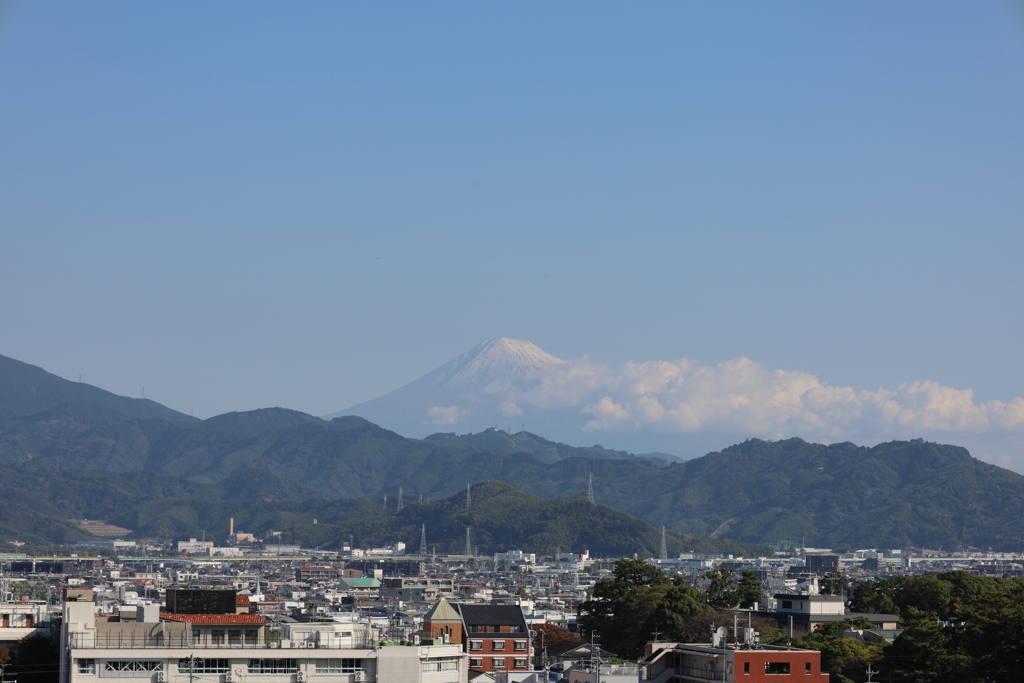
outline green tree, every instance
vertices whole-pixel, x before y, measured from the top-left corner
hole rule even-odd
[[[820,584],[820,593],[826,595],[842,595],[847,584],[848,580],[842,573],[835,571],[829,573],[824,576]]]
[[[958,616],[962,620],[960,629],[964,652],[973,660],[973,668],[981,681],[1002,681],[1019,680],[1024,672],[1024,609],[1019,596],[993,592],[981,596],[975,603],[963,609]]]
[[[910,683],[972,683],[980,679],[975,678],[971,658],[966,655],[959,644],[956,629],[946,626],[939,622],[934,613],[923,612],[913,607],[908,607],[903,616],[903,631],[885,651],[880,667],[885,672],[886,680]]]
[[[753,571],[746,569],[742,570],[740,579],[736,589],[736,595],[739,601],[740,607],[746,609],[757,607],[760,603],[764,595],[762,584],[760,580]]]
[[[594,631],[600,635],[603,648],[623,657],[637,657],[641,655],[643,647],[650,635],[650,617],[672,584],[658,568],[643,560],[635,559],[620,559],[613,565],[613,578],[598,582],[595,586],[592,599],[578,605],[579,624],[584,635]]]
[[[516,592],[515,591],[515,595],[520,596],[528,596],[528,592],[526,590],[524,586],[519,586]]]
[[[857,612],[879,614],[900,614],[899,610],[889,595],[885,592],[883,582],[866,581],[856,584],[850,606],[852,611]]]
[[[648,633],[660,632],[666,640],[676,642],[693,642],[698,639],[703,640],[706,636],[702,626],[697,626],[692,617],[707,613],[710,609],[704,594],[697,588],[674,582],[655,606],[648,622]],[[701,629],[699,633],[694,633],[697,628]]]
[[[735,607],[739,600],[736,588],[736,577],[734,571],[730,569],[714,568],[703,575],[709,582],[706,588],[707,602],[713,609],[725,609]]]

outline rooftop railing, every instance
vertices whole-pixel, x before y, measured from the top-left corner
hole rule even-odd
[[[368,649],[372,648],[372,640],[369,635],[355,634],[350,637],[332,639],[316,640],[246,638],[245,636],[197,636],[185,634],[139,634],[123,633],[97,634],[85,632],[73,632],[69,634],[70,647],[78,649],[194,649],[198,650],[221,649],[277,649],[293,651],[306,650],[335,650]]]

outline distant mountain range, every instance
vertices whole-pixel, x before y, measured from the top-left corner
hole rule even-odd
[[[11,417],[31,415],[66,404],[79,404],[96,406],[113,410],[128,418],[151,418],[185,422],[198,420],[150,400],[123,397],[85,383],[68,381],[37,367],[0,355],[0,425]]]
[[[327,420],[281,408],[225,414],[201,422],[149,402],[140,403],[98,390],[81,394],[102,404],[53,403],[68,396],[61,379],[40,412],[28,413],[42,370],[21,368],[0,385],[0,405],[11,406],[0,423],[0,464],[26,481],[8,475],[0,488],[0,500],[36,514],[100,518],[137,531],[184,533],[218,518],[213,509],[203,518],[196,500],[233,501],[224,508],[245,508],[237,501],[256,498],[284,507],[265,509],[287,521],[313,505],[296,501],[368,501],[344,503],[341,508],[371,515],[383,495],[396,496],[400,486],[407,500],[435,500],[459,494],[467,485],[489,480],[505,481],[546,500],[584,493],[592,475],[597,502],[683,534],[758,543],[786,541],[822,546],[901,547],[913,545],[951,549],[969,545],[1018,550],[1024,543],[1024,476],[975,460],[965,449],[920,441],[889,442],[868,449],[847,443],[825,446],[794,439],[776,442],[752,440],[677,465],[596,446],[576,448],[523,431],[511,433],[493,428],[473,434],[435,433],[424,439],[409,439],[354,415]],[[0,534],[18,512],[3,511]],[[10,533],[33,528],[20,519]],[[1,367],[19,367],[7,358]],[[117,408],[147,413],[130,415]]]

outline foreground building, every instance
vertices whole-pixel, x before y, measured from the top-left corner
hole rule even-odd
[[[260,615],[228,613],[210,614],[160,612],[158,605],[141,605],[134,621],[114,621],[114,617],[96,614],[96,604],[85,595],[65,602],[61,638],[60,683],[95,683],[97,678],[135,679],[138,683],[194,683],[198,681],[226,683],[468,683],[468,662],[461,645],[444,643],[413,645],[379,643],[371,626],[365,623],[284,623],[280,632],[268,630],[266,619]]]
[[[828,683],[829,675],[820,670],[820,652],[779,646],[757,645],[753,647],[716,647],[706,644],[648,643],[647,658],[641,662],[642,670],[640,680],[652,683],[678,683],[694,681],[713,681],[753,683],[783,683],[791,679],[805,683]]]

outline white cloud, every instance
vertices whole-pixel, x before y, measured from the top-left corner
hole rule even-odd
[[[985,433],[1024,429],[1024,398],[975,404],[972,391],[946,387],[930,381],[905,383],[892,390],[881,388],[875,391],[829,386],[811,374],[795,371],[771,370],[744,357],[706,367],[690,360],[627,363],[617,370],[583,359],[540,370],[532,387],[516,395],[514,405],[544,410],[576,408],[588,418],[584,431],[613,431],[652,430],[663,433],[690,433],[700,431],[735,431],[774,438],[800,434],[833,440],[843,438],[894,438],[939,432]]]
[[[428,420],[423,424],[448,425],[453,425],[457,423],[468,414],[468,411],[459,408],[455,405],[444,407],[436,406],[428,408]]]

